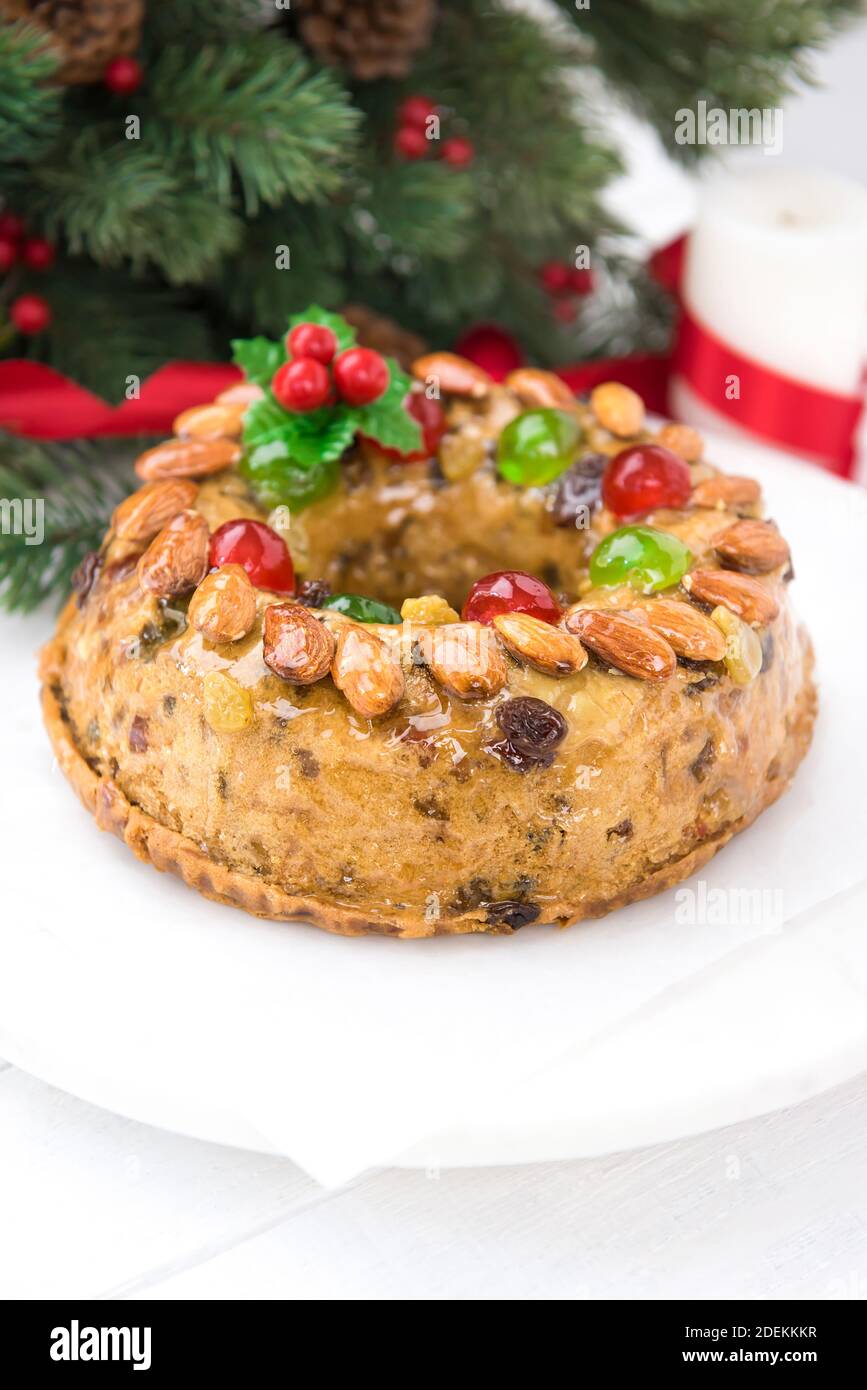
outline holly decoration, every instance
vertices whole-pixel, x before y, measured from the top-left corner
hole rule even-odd
[[[403,126],[398,128],[394,135],[393,144],[395,152],[403,159],[412,161],[425,158],[429,152],[431,143],[428,139],[424,130],[414,126]]]
[[[52,316],[50,306],[42,296],[31,294],[23,294],[13,301],[9,309],[9,317],[18,332],[29,336],[39,334],[49,326]]]
[[[406,408],[411,417],[418,422],[422,431],[422,449],[407,452],[391,449],[381,449],[388,458],[406,463],[422,461],[431,458],[436,455],[440,442],[447,429],[447,423],[445,413],[439,401],[427,397],[422,389],[413,389],[406,403]]]
[[[21,254],[23,262],[31,269],[39,271],[47,270],[53,265],[56,255],[54,244],[45,238],[34,237],[24,240]]]
[[[279,367],[272,379],[272,389],[276,400],[289,411],[304,413],[318,409],[328,404],[332,395],[331,379],[325,366],[313,357],[300,357]]]
[[[455,136],[445,141],[440,149],[440,156],[443,161],[456,168],[465,168],[471,164],[475,156],[475,149],[471,141],[464,137]]]
[[[551,312],[560,323],[568,324],[574,321],[578,313],[577,299],[592,293],[595,286],[592,269],[573,266],[566,262],[551,260],[541,266],[538,273],[540,284],[552,300]]]
[[[690,470],[680,457],[661,445],[639,444],[622,450],[609,462],[602,480],[602,498],[604,505],[621,518],[640,516],[658,508],[681,508],[688,502],[692,489]]]
[[[248,379],[262,388],[263,398],[250,406],[245,415],[243,438],[245,456],[242,467],[261,503],[270,507],[284,503],[301,509],[331,492],[340,479],[339,460],[359,434],[385,448],[406,456],[423,448],[422,428],[406,407],[412,382],[393,359],[357,346],[355,329],[340,316],[313,305],[291,319],[286,340],[277,342],[261,337],[233,342],[234,359]],[[333,338],[333,357],[328,365],[320,359],[332,346],[323,329]],[[326,381],[329,394],[315,406],[313,402]],[[287,353],[304,347],[304,354],[287,361]],[[318,356],[311,354],[311,342]]]
[[[326,597],[319,606],[338,612],[362,623],[382,623],[392,625],[402,624],[401,615],[389,605],[365,596],[349,593],[338,593]]]
[[[571,466],[582,437],[582,431],[577,419],[571,412],[550,408],[543,408],[523,412],[508,424],[500,436],[497,446],[497,466],[500,473],[506,480],[521,486],[543,486],[559,476]]]
[[[213,569],[229,563],[241,565],[246,571],[252,583],[258,588],[280,593],[294,593],[295,585],[294,566],[286,544],[280,535],[265,523],[249,518],[236,518],[221,525],[210,538],[210,564]]]
[[[9,270],[12,266],[17,261],[19,253],[19,246],[16,240],[7,236],[0,236],[0,273],[4,273]]]
[[[524,613],[556,626],[561,616],[560,606],[548,586],[536,577],[522,571],[504,571],[490,574],[478,580],[472,587],[463,607],[462,616],[464,620],[490,625],[496,616],[503,613],[517,612]]]
[[[331,363],[337,350],[337,338],[333,331],[325,325],[312,322],[304,322],[293,328],[286,336],[286,348],[291,358],[311,358],[325,366]]]
[[[648,526],[628,526],[611,533],[596,548],[590,561],[590,578],[595,586],[609,586],[627,583],[646,594],[671,587],[679,582],[688,569],[691,559],[690,551],[678,538],[670,534]]]
[[[474,161],[475,148],[471,140],[462,135],[454,135],[441,142],[430,134],[429,121],[440,114],[439,106],[423,94],[411,94],[401,103],[397,111],[398,124],[393,137],[393,147],[398,157],[410,161],[424,159],[431,155],[440,159],[454,168],[466,168]]]
[[[144,80],[144,68],[135,58],[127,56],[118,56],[109,63],[104,72],[103,77],[104,84],[108,90],[117,95],[128,95],[136,91]]]

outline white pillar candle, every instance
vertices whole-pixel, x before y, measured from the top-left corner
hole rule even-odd
[[[867,311],[867,191],[857,184],[835,176],[806,171],[779,169],[716,177],[702,189],[697,222],[689,241],[682,290],[685,306],[691,317],[725,344],[758,363],[812,386],[847,395],[857,393],[861,384]],[[708,402],[699,400],[678,378],[672,388],[672,409],[682,418],[708,425]],[[719,409],[725,414],[722,382]]]

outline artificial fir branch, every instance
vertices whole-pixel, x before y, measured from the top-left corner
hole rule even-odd
[[[68,592],[72,573],[87,551],[99,546],[114,508],[133,486],[132,461],[149,441],[140,440],[135,443],[111,441],[83,444],[43,444],[0,434],[0,496],[9,503],[19,498],[44,501],[44,538],[41,544],[27,544],[27,537],[6,531],[0,534],[0,605],[10,611],[32,611],[48,598],[63,599]]]
[[[272,206],[290,192],[295,201],[323,200],[340,185],[360,118],[333,73],[313,70],[302,52],[273,33],[237,34],[230,46],[204,46],[192,57],[182,44],[168,45],[155,60],[141,107],[144,145],[169,169],[190,169],[195,180],[223,203],[232,203],[237,185],[247,214],[255,215],[261,201]]]
[[[54,138],[59,127],[61,90],[48,81],[57,67],[57,59],[46,44],[44,32],[32,25],[17,23],[0,27],[0,162],[5,164],[37,158]]]

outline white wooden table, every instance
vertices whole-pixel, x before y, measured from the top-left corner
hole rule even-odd
[[[621,1156],[523,1167],[423,1172],[388,1170],[368,1174],[344,1189],[324,1191],[289,1162],[179,1137],[107,1113],[53,1089],[0,1060],[0,1297],[306,1298],[335,1299],[787,1298],[865,1299],[867,1289],[867,1075],[794,1109],[702,1136]]]

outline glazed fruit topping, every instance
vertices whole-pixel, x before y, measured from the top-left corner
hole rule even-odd
[[[685,462],[671,451],[659,445],[639,444],[623,449],[610,461],[602,480],[602,497],[605,505],[620,518],[637,517],[659,508],[681,508],[689,501],[691,490],[690,470]]]
[[[504,571],[493,573],[478,580],[472,587],[463,608],[462,619],[491,625],[496,615],[513,612],[525,613],[550,624],[557,624],[561,615],[561,609],[550,589],[543,581],[523,571]]]
[[[324,579],[304,580],[299,588],[297,596],[299,602],[306,607],[319,608],[331,595],[331,588]]]
[[[548,766],[553,760],[556,749],[566,735],[568,728],[565,718],[558,711],[545,702],[533,697],[518,697],[504,702],[497,707],[495,717],[504,739],[488,745],[489,749],[517,770],[526,771],[533,767]]]
[[[333,331],[325,325],[305,321],[295,326],[286,336],[286,348],[290,357],[299,358],[311,358],[325,366],[331,363],[337,350],[337,338]]]
[[[687,571],[691,558],[690,551],[679,539],[663,531],[647,526],[628,526],[611,533],[596,548],[590,560],[590,578],[595,586],[611,586],[627,583],[645,593],[655,592],[677,584]]]
[[[89,551],[84,557],[71,576],[71,583],[76,593],[78,606],[82,607],[88,596],[98,576],[103,563],[103,558],[95,551]]]
[[[331,382],[326,366],[312,357],[299,357],[278,367],[270,383],[275,399],[288,410],[298,413],[305,413],[319,409],[330,402],[332,394]]]
[[[290,554],[281,536],[263,522],[247,518],[237,518],[222,524],[210,539],[210,566],[215,569],[229,563],[241,565],[246,571],[253,585],[258,588],[281,593],[293,593],[295,588],[294,568]]]
[[[600,505],[602,477],[609,459],[603,454],[588,453],[578,460],[560,477],[553,501],[552,510],[553,519],[558,526],[582,525],[588,511]]]
[[[346,593],[337,593],[323,598],[318,607],[342,613],[360,623],[380,623],[392,625],[400,624],[402,620],[401,615],[389,605],[361,595]]]
[[[500,474],[508,481],[525,487],[542,486],[554,480],[570,467],[581,438],[581,430],[577,418],[569,411],[551,408],[527,410],[509,422],[500,436],[497,448],[497,463]]]

